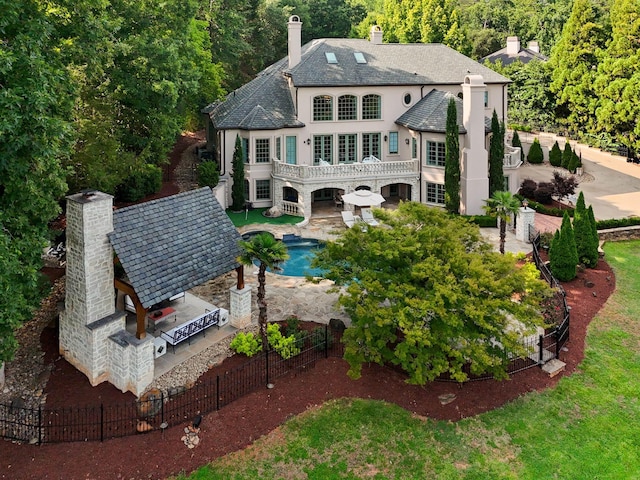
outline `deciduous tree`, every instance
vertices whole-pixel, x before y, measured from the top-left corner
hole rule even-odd
[[[422,384],[444,374],[461,382],[468,378],[465,368],[469,366],[472,374],[489,373],[504,379],[509,353],[523,354],[522,335],[541,324],[540,301],[548,290],[531,263],[517,268],[514,256],[497,254],[482,238],[478,228],[460,217],[452,217],[443,211],[413,202],[403,202],[396,211],[381,210],[380,215],[388,229],[348,229],[334,242],[328,242],[315,263],[325,269],[327,278],[335,281],[342,288],[339,303],[351,317],[352,325],[344,332],[345,358],[350,364],[350,375],[357,378],[364,363],[371,362],[400,366],[409,376],[408,382]]]

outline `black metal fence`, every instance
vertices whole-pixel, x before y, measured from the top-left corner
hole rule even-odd
[[[313,367],[318,360],[330,357],[342,357],[343,347],[337,335],[326,325],[323,334],[311,333],[297,340],[301,350],[299,354],[287,360],[272,350],[263,352],[251,358],[244,364],[204,382],[200,382],[188,389],[176,389],[169,394],[163,393],[133,402],[81,407],[50,409],[41,407],[33,408],[0,404],[0,438],[40,444],[81,441],[98,441],[159,429],[163,429],[189,421],[198,415],[218,410],[238,399],[286,375],[299,373]]]

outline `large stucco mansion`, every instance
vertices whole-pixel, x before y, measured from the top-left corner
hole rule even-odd
[[[216,196],[225,207],[231,203],[232,161],[237,136],[241,139],[245,161],[245,197],[255,208],[276,206],[283,212],[310,219],[315,203],[335,199],[335,195],[365,188],[381,194],[388,200],[411,200],[437,206],[444,205],[444,177],[446,112],[450,97],[457,101],[461,156],[461,214],[480,214],[488,193],[488,149],[490,138],[490,118],[494,110],[506,124],[508,79],[442,44],[387,44],[382,42],[382,30],[376,26],[372,27],[369,39],[320,39],[301,45],[302,24],[295,14],[288,21],[288,56],[264,70],[253,80],[229,94],[224,101],[209,105],[204,111],[207,116],[207,146],[221,167],[221,183]],[[520,150],[506,146],[504,162],[505,188],[515,192],[519,183],[517,172],[520,162]]]

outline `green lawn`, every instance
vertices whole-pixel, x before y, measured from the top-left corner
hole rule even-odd
[[[258,208],[248,211],[234,212],[229,209],[225,211],[236,227],[240,227],[251,224],[260,223],[264,223],[280,225],[289,224],[295,224],[302,221],[303,217],[287,215],[283,215],[279,217],[272,218],[263,216],[262,213],[268,209],[266,208]]]
[[[606,258],[616,271],[617,290],[589,327],[585,358],[578,372],[561,380],[556,388],[542,393],[529,394],[498,410],[455,423],[416,418],[397,406],[367,400],[348,400],[334,401],[287,422],[278,436],[268,436],[256,442],[249,455],[230,454],[197,471],[190,479],[375,479],[594,479],[640,479],[640,344],[638,330],[640,314],[640,241],[605,244]]]

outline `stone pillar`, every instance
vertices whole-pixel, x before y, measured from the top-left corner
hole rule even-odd
[[[535,211],[527,206],[522,206],[519,210],[517,217],[516,226],[516,239],[524,242],[530,243],[529,233],[535,224]]]
[[[252,320],[251,317],[251,286],[246,286],[240,290],[236,287],[232,287],[230,290],[230,311],[229,313],[230,323],[234,328],[242,329],[250,325]]]
[[[485,147],[485,123],[484,106],[486,86],[481,75],[467,75],[462,85],[463,97],[463,124],[467,132],[462,153],[461,184],[461,213],[467,215],[482,215],[484,202],[489,196],[488,161],[488,153]]]

